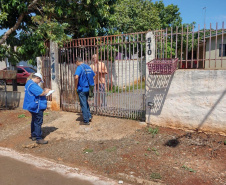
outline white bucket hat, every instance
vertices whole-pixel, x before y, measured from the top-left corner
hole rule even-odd
[[[40,73],[35,73],[34,76],[36,76],[40,78],[41,78],[41,82],[44,83],[42,76]]]

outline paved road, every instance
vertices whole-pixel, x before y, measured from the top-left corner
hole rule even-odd
[[[32,165],[24,163],[14,159],[7,157],[0,156],[0,185],[53,185],[92,185],[92,183],[75,178],[68,178],[55,172],[48,170],[40,169]]]

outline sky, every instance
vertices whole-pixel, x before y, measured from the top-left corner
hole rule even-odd
[[[176,5],[179,7],[179,11],[181,14],[182,19],[182,23],[189,23],[196,22],[195,29],[196,30],[198,30],[198,24],[200,25],[200,29],[203,29],[204,25],[204,21],[206,24],[206,28],[209,29],[210,27],[210,22],[211,24],[211,28],[216,29],[216,22],[217,24],[218,22],[218,27],[217,28],[220,29],[222,28],[222,23],[224,20],[224,29],[226,29],[226,0],[163,0],[163,2],[166,6],[172,4]],[[6,30],[0,30],[0,35],[2,35],[5,31]],[[159,0],[157,0],[152,0],[152,2],[155,2]]]
[[[179,7],[179,11],[181,14],[182,19],[182,23],[189,23],[196,22],[196,26],[195,30],[198,30],[198,24],[200,25],[200,29],[204,28],[204,21],[206,24],[206,28],[209,29],[210,27],[210,22],[211,24],[211,28],[216,29],[216,22],[217,24],[218,22],[218,26],[217,28],[220,29],[222,28],[222,23],[224,20],[224,29],[226,29],[226,0],[163,0],[163,2],[166,6],[172,4],[176,5]],[[156,2],[158,0],[152,0],[152,2]]]

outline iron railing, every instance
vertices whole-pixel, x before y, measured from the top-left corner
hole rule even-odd
[[[127,34],[120,35],[108,36],[91,38],[77,39],[71,41],[59,49],[60,58],[59,59],[60,64],[61,88],[61,98],[62,108],[66,110],[79,111],[80,109],[78,98],[74,89],[74,73],[76,69],[75,60],[76,57],[81,57],[85,63],[89,65],[93,64],[96,68],[97,76],[97,84],[99,84],[103,79],[105,86],[104,92],[100,86],[96,85],[94,98],[90,100],[91,110],[95,113],[105,115],[123,117],[135,119],[140,119],[144,118],[145,104],[144,98],[145,92],[145,73],[146,69],[145,50],[145,40],[146,32]],[[92,57],[95,53],[96,54],[100,63],[95,66]],[[103,75],[104,65],[106,68],[108,73]]]
[[[203,29],[200,29],[200,26],[198,24],[198,29],[195,31],[194,25],[190,26],[188,25],[185,27],[171,27],[170,29],[160,30],[154,31],[155,38],[156,42],[155,41],[156,47],[155,58],[179,58],[178,68],[181,69],[226,69],[226,37],[225,39],[226,31],[224,28],[224,23],[223,21],[220,29],[218,29],[218,23],[216,23],[215,29],[212,28],[213,24],[210,24],[208,29],[205,24]]]
[[[145,88],[146,66],[146,51],[146,32],[126,34],[99,37],[85,38],[71,40],[58,50],[59,60],[61,95],[61,106],[63,110],[74,111],[80,111],[80,107],[78,97],[74,89],[74,74],[76,69],[75,60],[76,57],[81,57],[86,64],[93,65],[92,56],[96,54],[101,65],[105,65],[107,69],[108,73],[104,75],[101,73],[103,69],[100,65],[97,68],[98,83],[102,74],[105,82],[105,91],[101,91],[100,87],[96,85],[94,98],[89,100],[92,112],[98,114],[138,119],[143,119],[145,114]],[[153,31],[155,39],[155,59],[174,58],[178,58],[177,69],[226,69],[226,47],[224,22],[219,30],[217,23],[215,30],[210,23],[209,30],[206,26],[202,29],[189,25],[185,27],[173,27],[163,30],[157,30]],[[45,57],[46,63],[43,71],[46,82],[46,86],[51,88],[51,71],[50,66],[51,64],[49,51]]]

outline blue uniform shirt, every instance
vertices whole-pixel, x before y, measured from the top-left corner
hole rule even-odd
[[[94,81],[93,76],[94,78],[95,74],[91,68],[86,64],[82,64],[78,66],[75,72],[74,76],[78,75],[79,76],[77,90],[79,92],[88,92],[89,90],[89,85],[94,86]]]
[[[34,80],[30,80],[26,83],[25,88],[25,94],[23,106],[23,109],[30,111],[28,112],[38,113],[40,109],[41,110],[45,110],[47,107],[47,100],[45,96],[38,96],[43,93],[43,92],[42,88],[36,83],[32,81]]]

